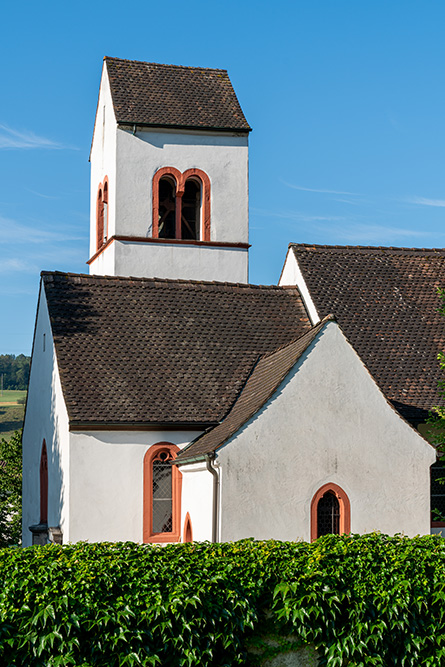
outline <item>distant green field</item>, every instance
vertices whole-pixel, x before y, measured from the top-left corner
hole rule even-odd
[[[17,402],[17,400],[21,398],[26,397],[26,391],[16,390],[4,390],[0,392],[0,404],[10,402]]]
[[[0,439],[8,440],[16,430],[22,429],[24,413],[24,405],[18,405],[4,406],[0,405]]]

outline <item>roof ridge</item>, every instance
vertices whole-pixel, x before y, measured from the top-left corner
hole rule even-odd
[[[157,283],[178,284],[187,285],[222,286],[255,289],[265,289],[282,291],[287,290],[299,290],[296,286],[263,285],[259,284],[222,281],[210,281],[187,279],[178,279],[154,277],[134,276],[116,276],[88,274],[58,271],[41,271],[40,275],[44,279],[47,277],[64,277],[85,279],[93,282],[102,280],[107,281],[121,281],[142,282]]]
[[[431,253],[440,254],[445,253],[445,248],[430,248],[412,247],[390,246],[378,246],[346,245],[315,244],[303,243],[295,243],[291,242],[288,246],[289,248],[314,249],[314,250],[321,249],[337,250],[356,251],[364,250],[365,251],[390,251],[404,253],[423,253],[427,252]]]
[[[152,61],[146,61],[126,59],[110,56],[104,56],[103,59],[104,61],[111,60],[121,62],[140,64],[160,67],[173,68],[183,69],[190,70],[202,70],[207,71],[222,72],[226,73],[229,71],[226,69],[195,66],[179,65],[173,64],[150,62]]]

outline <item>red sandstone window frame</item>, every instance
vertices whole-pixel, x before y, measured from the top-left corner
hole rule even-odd
[[[108,237],[108,224],[109,210],[108,206],[109,194],[109,189],[108,178],[106,175],[103,182],[99,184],[96,205],[96,251],[100,250],[105,244]],[[106,205],[106,217],[105,214],[105,203]]]
[[[152,238],[159,238],[159,230],[158,226],[159,214],[159,182],[162,177],[169,177],[175,182],[176,200],[175,225],[175,240],[181,240],[181,219],[182,199],[185,189],[185,184],[188,179],[193,179],[199,182],[201,187],[201,205],[200,240],[206,242],[210,242],[210,197],[211,189],[210,180],[208,176],[204,171],[194,168],[181,172],[177,169],[173,167],[163,167],[157,171],[153,177],[152,184]],[[167,243],[170,239],[164,239]],[[184,239],[184,244],[188,241]]]
[[[350,533],[351,527],[351,519],[350,502],[346,493],[341,487],[334,483],[327,483],[318,489],[311,502],[310,516],[311,526],[311,542],[316,541],[318,534],[318,525],[317,512],[319,500],[323,497],[326,492],[330,492],[334,494],[339,502],[340,516],[340,522],[339,534]]]
[[[184,522],[183,535],[183,542],[186,543],[192,543],[193,541],[193,533],[191,520],[189,512],[187,512],[186,515]]]
[[[172,532],[155,533],[153,530],[153,462],[159,457],[162,452],[168,452],[174,460],[180,450],[179,447],[169,442],[160,442],[151,446],[144,455],[143,468],[143,543],[167,543],[180,542],[181,536],[180,522],[181,516],[181,504],[182,474],[177,466],[172,465]]]
[[[43,440],[40,459],[39,480],[40,478],[40,523],[47,523],[48,519],[48,460],[46,442],[47,441]]]

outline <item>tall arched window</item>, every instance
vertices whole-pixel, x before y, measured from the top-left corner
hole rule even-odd
[[[40,523],[47,523],[48,517],[48,464],[46,443],[43,439],[40,462]]]
[[[143,542],[178,542],[180,538],[181,489],[182,475],[177,467],[173,463],[179,449],[175,444],[164,442],[152,446],[146,453],[144,459],[144,497],[143,520]]]
[[[337,485],[333,483],[328,483],[321,487],[313,497],[311,505],[311,542],[324,534],[341,534],[350,532],[350,503],[347,494]]]
[[[193,542],[193,534],[191,520],[189,512],[187,512],[184,523],[183,536],[183,542],[185,543],[189,543]]]
[[[97,218],[96,229],[97,233],[96,244],[98,250],[106,243],[108,234],[108,180],[105,176],[104,183],[99,185],[97,199],[97,203],[96,220]]]
[[[174,167],[165,167],[156,172],[153,178],[153,225],[152,230],[153,238],[176,240],[210,241],[210,180],[203,170],[195,169],[189,169],[182,173]]]

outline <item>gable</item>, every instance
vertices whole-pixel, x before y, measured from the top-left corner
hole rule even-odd
[[[159,424],[204,425],[213,424],[223,418],[232,405],[258,357],[294,340],[311,328],[298,290],[294,288],[264,287],[238,284],[90,276],[55,273],[42,273],[63,390],[71,426],[119,424],[124,425]]]
[[[322,317],[331,312],[386,396],[403,416],[414,423],[425,420],[430,409],[439,402],[437,383],[441,376],[437,360],[438,353],[445,348],[445,318],[438,313],[439,302],[436,291],[445,284],[445,250],[292,245],[291,247],[318,314]]]

